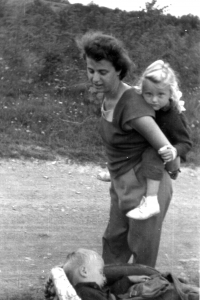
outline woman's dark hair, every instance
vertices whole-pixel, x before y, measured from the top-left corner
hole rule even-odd
[[[116,71],[121,71],[119,77],[121,81],[127,74],[133,64],[122,42],[110,35],[107,35],[100,32],[88,32],[81,37],[76,40],[78,46],[84,59],[88,57],[96,61],[99,61],[103,59],[107,60],[112,63]]]

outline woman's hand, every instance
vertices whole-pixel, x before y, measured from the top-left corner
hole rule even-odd
[[[174,149],[174,147],[170,145],[167,145],[163,147],[158,150],[158,153],[162,156],[160,157],[164,160],[164,164],[165,163],[169,162],[173,160],[177,157],[177,151],[175,147]]]
[[[140,275],[131,275],[133,276],[128,276],[129,280],[134,283],[144,282],[150,279],[150,277],[148,276],[142,275],[138,276]]]

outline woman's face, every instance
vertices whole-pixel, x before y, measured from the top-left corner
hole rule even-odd
[[[88,57],[86,58],[87,68],[87,72],[88,78],[90,82],[94,88],[97,93],[103,93],[108,94],[114,92],[115,90],[118,86],[120,80],[119,77],[120,71],[116,71],[112,63],[107,60],[104,59],[100,61],[96,61]]]

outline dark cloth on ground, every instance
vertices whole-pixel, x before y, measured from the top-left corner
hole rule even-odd
[[[190,285],[182,283],[176,276],[169,273],[165,274],[159,274],[151,276],[150,279],[145,282],[138,283],[133,285],[129,288],[125,294],[118,295],[119,298],[125,300],[141,300],[145,299],[154,300],[199,300],[199,292],[198,288]]]
[[[116,299],[115,295],[126,293],[127,291],[132,285],[131,281],[126,277],[123,277],[123,278],[117,281],[112,285],[108,287],[106,287],[100,288],[97,284],[93,282],[83,283],[78,283],[75,287],[77,294],[81,299],[82,300],[114,300]]]
[[[149,280],[139,283],[132,284],[129,279],[125,277],[115,282],[112,286],[106,287],[101,289],[96,283],[80,283],[75,286],[76,291],[78,296],[83,300],[115,300],[119,299],[128,300],[141,300],[145,299],[154,300],[199,300],[199,290],[197,287],[187,284],[183,283],[179,278],[174,275],[170,273],[163,274],[159,273],[151,276]]]

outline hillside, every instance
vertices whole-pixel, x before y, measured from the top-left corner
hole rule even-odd
[[[168,61],[180,76],[180,86],[183,93],[194,145],[194,149],[190,156],[191,161],[197,160],[198,156],[200,129],[200,109],[199,105],[200,93],[200,21],[198,17],[189,15],[179,18],[164,14],[163,9],[156,8],[156,0],[146,4],[146,10],[127,12],[118,9],[114,10],[92,4],[86,6],[79,4],[71,5],[69,1],[25,0],[0,0],[0,37],[1,41],[0,46],[1,97],[0,130],[2,143],[0,151],[1,156],[36,156],[42,158],[52,157],[56,155],[66,155],[98,160],[104,157],[101,141],[96,135],[97,125],[93,127],[99,117],[101,101],[89,92],[84,62],[80,57],[75,40],[78,35],[90,30],[98,30],[114,35],[122,40],[127,48],[135,65],[135,70],[125,80],[131,84],[138,78],[144,68],[154,60],[161,59]],[[37,151],[38,147],[44,151]]]
[[[66,5],[69,6],[70,4],[71,3],[67,0],[41,0],[41,3],[49,5],[52,9],[57,8],[58,8],[62,9],[66,7]],[[34,2],[34,0],[7,0],[7,4],[12,6],[21,7],[19,6],[24,6],[26,5]]]

